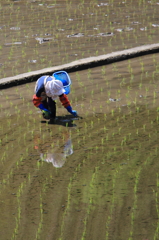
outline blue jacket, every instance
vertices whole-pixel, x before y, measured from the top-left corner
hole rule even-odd
[[[40,97],[42,92],[46,91],[45,90],[44,81],[46,77],[46,82],[50,81],[54,79],[56,79],[52,76],[43,76],[39,78],[36,83],[35,89],[35,93],[37,97]]]

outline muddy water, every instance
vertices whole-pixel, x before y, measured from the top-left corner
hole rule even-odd
[[[7,89],[1,91],[0,126],[0,134],[1,138],[0,147],[0,216],[0,231],[2,240],[11,239],[26,240],[30,239],[63,240],[94,240],[98,239],[115,240],[131,239],[136,240],[159,239],[158,222],[158,192],[159,178],[158,171],[159,165],[158,161],[159,155],[158,141],[159,123],[159,105],[158,66],[159,54],[147,56],[70,74],[73,83],[69,97],[73,107],[77,110],[81,118],[77,119],[71,117],[57,100],[57,123],[52,125],[47,123],[42,117],[40,112],[33,105],[31,100],[34,87],[33,83]]]
[[[2,240],[12,239],[23,240],[33,239],[60,240],[121,240],[125,239],[142,240],[159,239],[158,222],[158,188],[159,184],[158,167],[159,151],[158,147],[159,115],[159,88],[158,83],[159,63],[159,54],[147,56],[70,74],[73,84],[69,98],[74,109],[78,111],[81,118],[77,119],[72,118],[57,100],[57,114],[58,118],[56,124],[52,125],[43,120],[41,114],[33,105],[31,100],[34,87],[34,83],[11,88],[1,91],[0,116],[0,229]],[[1,38],[0,55],[1,78],[61,64],[85,57],[94,56],[158,41],[158,1],[75,1],[71,3],[67,1],[3,1],[1,7],[0,40]]]
[[[121,1],[117,0],[99,1],[78,0],[76,1],[55,1],[23,0],[11,1],[1,1],[0,6],[1,15],[0,20],[0,78],[2,78],[54,66],[70,62],[79,59],[91,56],[95,56],[146,44],[149,44],[158,42],[159,30],[158,32],[159,22],[158,16],[159,6],[157,0],[149,1]]]

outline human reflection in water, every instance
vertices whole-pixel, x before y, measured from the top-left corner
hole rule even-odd
[[[34,141],[35,145],[34,147],[38,152],[40,156],[40,160],[43,161],[50,163],[52,163],[55,168],[61,168],[64,164],[66,161],[67,156],[73,154],[73,147],[71,139],[71,135],[69,131],[64,131],[61,137],[61,134],[60,136],[57,140],[57,135],[55,140],[54,138],[51,139],[51,143],[48,143],[48,139],[47,138],[47,142],[43,143],[42,142],[41,138],[38,136],[35,137]]]

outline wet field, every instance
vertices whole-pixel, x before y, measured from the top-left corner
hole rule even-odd
[[[12,239],[23,240],[33,239],[58,240],[159,240],[159,235],[159,197],[158,193],[159,181],[159,145],[158,135],[159,129],[159,88],[158,83],[159,63],[159,54],[149,55],[82,71],[70,73],[72,83],[71,92],[69,96],[73,109],[77,110],[80,117],[74,118],[65,110],[57,99],[57,120],[55,124],[50,124],[42,118],[41,112],[32,105],[32,97],[35,83],[25,84],[0,91],[1,100],[0,107],[0,213],[0,224],[1,240],[8,240]],[[61,64],[85,57],[98,55],[150,43],[156,43],[158,36],[158,17],[157,13],[159,6],[156,1],[140,1],[136,3],[129,1],[122,2],[116,1],[78,1],[71,3],[67,1],[59,1],[52,3],[52,1],[17,1],[1,3],[2,19],[2,33],[5,33],[5,43],[13,43],[1,47],[1,77],[11,76],[21,73]],[[43,38],[42,43],[34,38]],[[38,60],[35,62],[28,62],[28,60]],[[53,35],[45,37],[45,33]],[[20,41],[22,44],[13,44]],[[48,40],[44,38],[53,38]]]
[[[158,41],[159,21],[158,17],[159,5],[156,0],[148,1],[143,0],[137,1],[121,1],[117,0],[99,1],[80,0],[71,2],[66,0],[51,1],[47,0],[43,2],[39,0],[18,0],[14,1],[9,0],[0,3],[0,9],[1,13],[0,24],[0,78],[8,77],[32,71],[64,64],[79,59],[88,57],[101,55],[146,44],[157,43]]]

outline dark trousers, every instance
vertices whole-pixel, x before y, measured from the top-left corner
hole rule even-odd
[[[43,100],[42,102],[46,109],[48,109],[51,113],[51,118],[55,118],[56,116],[56,103],[53,99],[52,101],[52,98],[48,97],[47,98],[44,102]]]

